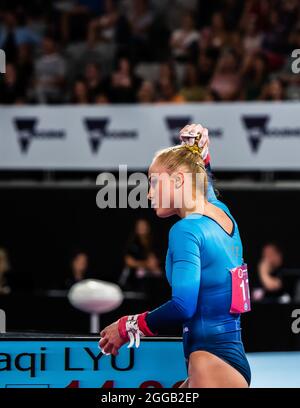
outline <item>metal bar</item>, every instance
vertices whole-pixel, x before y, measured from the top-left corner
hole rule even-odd
[[[6,333],[6,316],[5,311],[0,309],[0,333]]]
[[[100,315],[99,315],[96,313],[92,313],[90,316],[90,332],[91,334],[95,334],[100,332]]]

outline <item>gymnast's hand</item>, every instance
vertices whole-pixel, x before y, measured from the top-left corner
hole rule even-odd
[[[201,124],[193,124],[187,125],[181,129],[179,137],[182,143],[186,143],[190,145],[194,145],[195,138],[201,136],[198,142],[198,146],[202,149],[201,156],[206,166],[210,163],[209,144],[210,142],[208,134],[208,129],[203,127]]]
[[[134,346],[138,348],[140,345],[140,337],[147,336],[154,336],[158,334],[153,332],[152,332],[148,326],[146,321],[146,317],[149,312],[147,310],[146,312],[134,315],[123,316],[117,321],[108,326],[103,330],[100,333],[101,338],[99,342],[99,347],[103,354],[109,354],[118,355],[118,351],[121,346],[129,341],[128,349],[129,348]]]
[[[113,354],[114,356],[118,355],[118,351],[121,346],[127,342],[128,341],[124,339],[120,336],[118,326],[118,321],[116,321],[108,326],[100,332],[101,339],[100,339],[99,343],[99,347],[101,350],[103,354]]]

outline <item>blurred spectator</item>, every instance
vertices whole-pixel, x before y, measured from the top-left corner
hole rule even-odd
[[[89,265],[89,260],[88,255],[84,252],[77,252],[71,260],[70,271],[70,275],[67,279],[65,283],[65,285],[66,289],[70,289],[72,285],[78,282],[87,278],[88,269]]]
[[[270,101],[281,101],[283,100],[285,95],[285,91],[283,83],[279,78],[273,78],[268,84],[264,85],[260,98],[261,100]]]
[[[212,55],[207,51],[204,51],[199,54],[198,63],[198,69],[197,74],[200,86],[206,87],[209,83],[213,74],[214,68],[214,61],[215,61]]]
[[[283,254],[279,246],[273,243],[269,243],[264,246],[262,250],[262,255],[258,265],[258,274],[262,287],[262,288],[254,290],[253,295],[253,300],[258,301],[263,300],[269,302],[288,302],[290,299],[290,295],[286,293],[283,280],[282,281]]]
[[[231,31],[233,30],[237,30],[243,9],[243,7],[245,7],[247,2],[242,2],[239,0],[226,0],[221,3],[221,10],[224,20],[224,26],[229,27]]]
[[[208,89],[205,93],[204,95],[203,102],[219,102],[220,100],[220,99],[219,95],[215,92],[211,90]]]
[[[34,92],[36,100],[40,103],[58,103],[62,101],[62,87],[64,83],[66,68],[64,58],[58,53],[56,43],[52,37],[45,37],[43,40],[42,49],[43,55],[36,61],[35,68],[35,92]]]
[[[238,31],[234,32],[231,32],[229,37],[228,40],[228,49],[230,50],[242,61],[243,58],[247,58],[247,56],[249,55],[245,54],[243,43],[243,37],[242,37],[240,32]]]
[[[101,94],[105,95],[108,91],[108,85],[107,80],[103,79],[101,74],[101,70],[99,66],[95,63],[90,62],[86,65],[84,73],[84,82],[87,89],[88,94],[88,98],[90,102],[95,102],[97,96]]]
[[[158,102],[163,103],[180,103],[185,102],[184,96],[180,95],[177,89],[177,79],[174,64],[170,61],[160,65],[160,72],[158,84]]]
[[[0,248],[0,295],[5,295],[11,293],[11,286],[9,280],[9,275],[10,267],[9,262],[8,255],[5,249],[4,248]]]
[[[267,79],[268,70],[267,59],[263,54],[258,53],[254,55],[248,55],[244,60],[242,69],[242,73],[244,80],[244,85],[245,99],[250,100],[255,100],[259,98],[262,89]]]
[[[95,100],[95,104],[101,105],[102,104],[106,104],[110,103],[106,94],[101,93],[97,95],[96,94]]]
[[[200,86],[198,78],[197,73],[196,67],[192,64],[188,64],[186,67],[185,76],[183,86],[180,92],[184,99],[185,100],[189,102],[194,102],[203,100],[205,90],[204,88]]]
[[[183,95],[179,94],[179,93],[176,88],[176,85],[169,79],[167,79],[163,81],[160,81],[159,88],[159,95],[158,102],[163,103],[181,103],[185,102],[185,99]]]
[[[240,20],[240,30],[246,25],[248,20],[254,18],[256,22],[258,30],[264,31],[269,28],[269,18],[271,10],[271,2],[268,0],[262,2],[257,0],[250,0],[245,3],[243,13]]]
[[[292,28],[293,27],[297,24],[297,20],[299,16],[299,4],[298,0],[281,0],[280,3],[281,20],[285,30],[285,32],[290,32]]]
[[[222,49],[228,40],[228,35],[223,14],[219,12],[213,14],[211,21],[211,25],[205,28],[201,31],[200,44],[203,43],[202,48],[208,47],[218,49]],[[206,46],[203,45],[206,44]]]
[[[281,16],[279,10],[274,8],[270,12],[268,24],[268,29],[265,30],[263,37],[262,45],[263,49],[272,52],[281,54],[284,50],[284,44],[285,40],[284,31],[284,27],[282,23]]]
[[[109,91],[109,100],[116,103],[130,103],[135,102],[136,92],[138,88],[140,83],[140,79],[133,73],[132,67],[129,59],[125,58],[120,58],[118,62],[117,68],[112,74],[110,82]]]
[[[154,103],[156,100],[156,93],[154,85],[151,81],[145,81],[147,80],[143,81],[137,93],[137,102],[142,103]]]
[[[24,85],[19,79],[16,70],[15,66],[11,64],[7,64],[6,69],[6,74],[2,76],[0,84],[0,104],[19,104],[24,102],[24,96],[25,92]]]
[[[129,41],[129,25],[127,20],[121,15],[117,6],[117,0],[104,0],[104,12],[101,16],[97,18],[92,20],[89,24],[88,37],[88,43],[92,46],[100,42],[114,42],[118,44],[123,44]]]
[[[172,82],[177,83],[177,78],[175,68],[173,61],[169,61],[161,64],[160,63],[159,72],[159,76],[158,80],[159,82],[163,82],[169,80]]]
[[[16,65],[17,75],[20,82],[24,88],[24,93],[28,90],[31,85],[33,76],[34,70],[32,55],[32,47],[27,44],[23,44],[19,46],[18,51],[16,62]]]
[[[28,14],[23,7],[23,13],[26,13],[27,15],[27,26],[35,35],[38,41],[36,45],[40,45],[41,40],[43,36],[45,36],[48,31],[51,31],[52,27],[51,22],[49,16],[52,15],[51,6],[46,7],[38,0],[33,5],[32,3],[31,9],[28,10]],[[26,42],[26,44],[32,46],[36,44]]]
[[[217,65],[212,79],[210,85],[211,90],[218,94],[221,100],[226,101],[230,101],[237,100],[239,97],[241,89],[241,79],[239,71],[238,63],[236,55],[232,52],[225,52],[220,58]]]
[[[150,36],[152,24],[154,20],[154,16],[152,11],[150,8],[148,0],[131,0],[132,8],[128,15],[128,19],[130,26],[131,31],[131,35],[132,57],[134,61],[147,61],[151,59],[152,51],[150,47]]]
[[[160,262],[154,251],[152,235],[150,223],[144,219],[140,219],[135,222],[134,232],[132,236],[129,240],[126,248],[124,261],[125,263],[125,267],[119,279],[119,283],[121,287],[127,290],[135,290],[142,291],[146,290],[146,279],[151,278],[157,278],[161,277],[162,273]]]
[[[88,90],[86,85],[83,81],[77,80],[74,85],[72,94],[71,103],[76,104],[88,104],[90,101],[88,93]]]
[[[84,41],[87,35],[87,29],[89,21],[92,16],[99,15],[102,11],[102,0],[69,0],[67,1],[58,2],[55,7],[61,14],[60,22],[61,36],[64,43]]]
[[[176,61],[184,62],[188,60],[190,47],[192,46],[194,42],[198,41],[199,37],[199,32],[195,28],[195,24],[194,20],[193,15],[189,14],[183,15],[182,21],[181,28],[177,29],[172,33],[170,41],[170,45],[172,52],[173,56],[178,60]]]
[[[252,53],[257,51],[261,48],[262,40],[262,34],[258,31],[255,18],[253,18],[255,17],[249,18],[244,29],[243,46],[244,50],[247,54]]]
[[[27,18],[24,13],[7,11],[3,13],[3,20],[0,26],[0,48],[6,52],[6,57],[8,62],[15,62],[17,55],[18,48],[20,45],[27,44],[36,45],[40,43],[40,38],[27,24]]]

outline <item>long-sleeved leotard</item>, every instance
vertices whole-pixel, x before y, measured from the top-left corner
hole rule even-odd
[[[229,312],[231,303],[231,269],[243,263],[243,249],[237,224],[231,215],[226,205],[217,199],[210,179],[207,197],[208,201],[225,211],[233,222],[233,229],[230,235],[214,220],[201,214],[193,213],[175,223],[169,233],[169,245],[166,260],[166,275],[172,290],[172,299],[150,312],[146,317],[146,321],[151,331],[161,333],[165,327],[179,323],[183,325],[183,342],[185,358],[187,362],[191,352],[198,350],[209,351],[226,361],[238,370],[250,384],[251,375],[249,366],[241,339],[240,314],[233,314]]]

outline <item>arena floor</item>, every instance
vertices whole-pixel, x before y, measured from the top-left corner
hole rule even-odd
[[[252,377],[251,388],[300,388],[300,375],[299,371],[300,363],[300,352],[267,352],[251,353],[247,354],[252,372]]]

